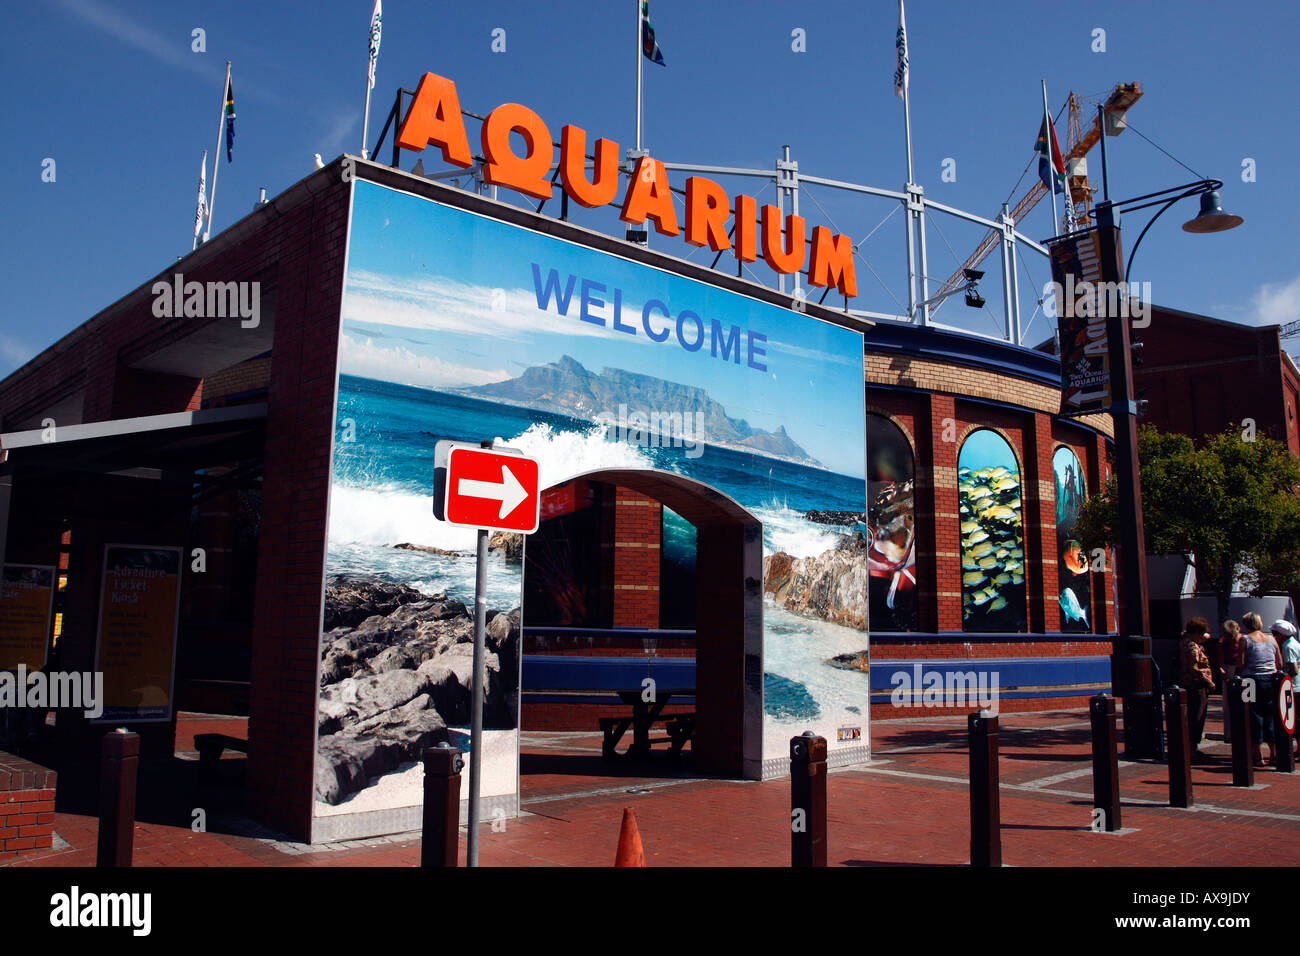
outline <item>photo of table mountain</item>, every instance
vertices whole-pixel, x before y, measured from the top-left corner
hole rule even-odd
[[[621,405],[629,413],[680,413],[684,416],[703,415],[702,440],[711,445],[732,448],[820,468],[825,467],[791,438],[782,424],[773,433],[752,427],[745,420],[730,417],[721,403],[711,397],[708,390],[622,369],[606,368],[595,374],[567,354],[558,361],[530,367],[514,379],[454,390],[459,394],[610,423],[617,423]]]

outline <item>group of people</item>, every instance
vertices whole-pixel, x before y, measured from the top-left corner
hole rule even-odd
[[[1263,631],[1263,623],[1259,614],[1252,612],[1244,615],[1239,623],[1231,620],[1224,622],[1219,640],[1222,677],[1224,740],[1230,742],[1228,683],[1234,675],[1255,681],[1255,702],[1251,708],[1253,760],[1256,766],[1265,766],[1265,760],[1261,756],[1261,743],[1269,745],[1268,763],[1274,760],[1273,702],[1278,692],[1278,683],[1284,673],[1294,679],[1300,671],[1300,644],[1296,626],[1285,620],[1274,621],[1268,633]],[[1195,617],[1187,622],[1180,644],[1180,668],[1177,683],[1187,691],[1189,734],[1193,761],[1200,763],[1211,759],[1198,749],[1203,737],[1209,697],[1217,685],[1205,646],[1210,639],[1208,622],[1203,618]]]

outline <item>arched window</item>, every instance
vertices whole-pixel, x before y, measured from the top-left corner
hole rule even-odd
[[[1026,621],[1025,557],[1022,530],[1020,472],[1013,450],[999,434],[989,429],[972,431],[963,444],[958,459],[959,518],[961,538],[963,630],[1013,632],[1025,630]]]
[[[1093,623],[1090,618],[1091,596],[1091,582],[1088,556],[1075,536],[1075,529],[1081,504],[1086,496],[1085,478],[1077,456],[1069,448],[1059,447],[1053,455],[1058,574],[1058,600],[1061,611],[1061,630],[1068,632],[1089,632],[1093,630]]]
[[[917,629],[917,590],[915,552],[914,459],[910,444],[901,430],[886,417],[876,414],[866,414],[868,513],[869,624],[873,632],[913,631]]]

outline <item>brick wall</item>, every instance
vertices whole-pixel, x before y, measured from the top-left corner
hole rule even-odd
[[[661,545],[662,507],[659,502],[620,486],[616,490],[614,504],[614,530],[612,546],[614,602],[613,606],[613,627],[627,626],[655,628],[659,626],[660,589],[659,584]]]
[[[32,850],[51,847],[52,842],[56,787],[56,772],[4,752],[0,750],[0,857]]]

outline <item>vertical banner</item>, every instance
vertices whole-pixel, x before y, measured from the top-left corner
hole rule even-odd
[[[104,675],[104,709],[101,721],[152,721],[169,720],[172,708],[176,630],[179,609],[181,548],[109,545],[105,549],[101,590],[96,669]]]
[[[1104,298],[1096,294],[1101,291],[1103,246],[1101,231],[1095,229],[1052,243],[1050,259],[1055,288],[1062,384],[1061,415],[1077,415],[1108,410],[1111,399],[1111,388],[1105,310],[1099,308]]]
[[[1091,567],[1088,558],[1075,534],[1080,507],[1087,495],[1082,466],[1073,452],[1066,447],[1058,447],[1053,456],[1058,573],[1058,601],[1061,611],[1061,630],[1065,632],[1088,632],[1093,629],[1087,613],[1091,603]]]
[[[44,665],[48,646],[55,585],[55,567],[5,563],[0,569],[0,670],[13,670],[23,664],[29,672],[41,669]]]

